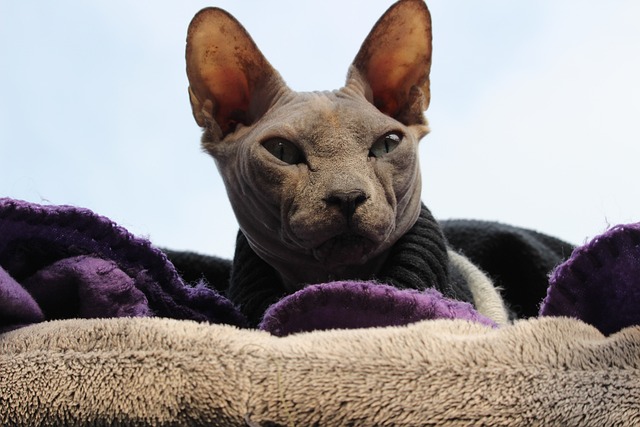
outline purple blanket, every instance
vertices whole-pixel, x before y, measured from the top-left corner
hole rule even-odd
[[[0,199],[0,332],[51,319],[145,316],[153,316],[246,326],[246,319],[225,297],[214,290],[215,285],[203,282],[185,283],[163,252],[110,221],[87,210],[68,206],[43,206],[10,199]],[[260,327],[276,335],[319,329],[401,325],[425,319],[458,318],[493,325],[492,321],[476,312],[471,305],[445,298],[435,291],[399,290],[379,283],[346,281],[310,286],[279,301],[268,310]],[[613,228],[584,247],[577,249],[569,260],[558,268],[551,277],[549,292],[541,308],[541,315],[572,316],[592,324],[605,333],[612,333],[626,326],[640,324],[640,223]]]

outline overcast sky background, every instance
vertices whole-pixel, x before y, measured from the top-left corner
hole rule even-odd
[[[344,82],[347,68],[370,29],[391,2],[378,0],[344,1],[255,0],[206,2],[200,1],[0,1],[0,195],[41,203],[68,204],[90,208],[158,245],[232,257],[237,226],[213,161],[199,149],[200,130],[193,120],[187,96],[184,56],[185,33],[191,18],[200,8],[214,4],[225,8],[243,23],[268,59],[295,90],[338,89]],[[431,107],[427,113],[433,132],[420,143],[424,200],[438,218],[480,218],[529,227],[578,243],[605,230],[608,224],[640,221],[640,142],[638,127],[640,120],[640,3],[636,0],[597,1],[591,0],[433,0],[428,3],[432,13],[434,37]]]

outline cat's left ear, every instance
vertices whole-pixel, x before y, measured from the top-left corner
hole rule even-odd
[[[407,125],[427,123],[423,113],[427,108],[430,101],[429,76],[431,63],[432,47],[431,19],[428,9],[423,0],[400,0],[389,8],[375,25],[365,40],[350,69],[347,80],[347,87],[351,84],[364,84],[366,95],[373,104],[383,113],[394,118]]]

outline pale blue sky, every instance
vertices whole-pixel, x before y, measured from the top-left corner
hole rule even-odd
[[[105,1],[0,1],[0,195],[33,201],[89,207],[159,245],[231,257],[237,228],[213,161],[199,150],[199,130],[191,117],[184,66],[184,40],[189,19],[203,6],[218,5],[235,15],[247,28],[265,54],[294,90],[334,89],[340,86],[362,40],[391,1],[266,1],[174,2],[109,0]],[[640,141],[636,127],[640,113],[640,2],[629,0],[607,2],[562,0],[434,0],[428,3],[432,12],[434,35],[431,106],[427,114],[433,131],[420,145],[425,201],[439,218],[483,218],[526,226],[578,243],[604,230],[608,223],[640,221],[639,177]]]

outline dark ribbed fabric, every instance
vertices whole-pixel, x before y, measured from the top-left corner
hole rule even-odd
[[[472,302],[472,296],[465,282],[455,281],[453,286],[449,280],[449,263],[446,242],[438,224],[427,208],[423,206],[416,224],[391,248],[391,252],[377,277],[363,277],[362,280],[372,279],[403,289],[421,289],[434,288],[447,297],[463,301]],[[243,234],[239,232],[237,239],[230,284],[227,295],[241,310],[248,318],[251,324],[255,326],[259,323],[266,308],[283,297],[287,293],[274,269],[254,253]]]
[[[276,271],[253,251],[243,233],[239,231],[237,237],[234,258],[231,273],[231,279],[227,293],[227,297],[240,308],[241,312],[247,317],[251,326],[257,326],[268,307],[286,295],[286,291]]]
[[[466,283],[459,281],[451,282],[449,278],[449,264],[446,241],[439,225],[427,208],[423,205],[418,219],[415,224],[392,248],[389,256],[377,278],[380,281],[402,289],[421,289],[434,288],[447,297],[458,300],[470,302],[474,301]]]

